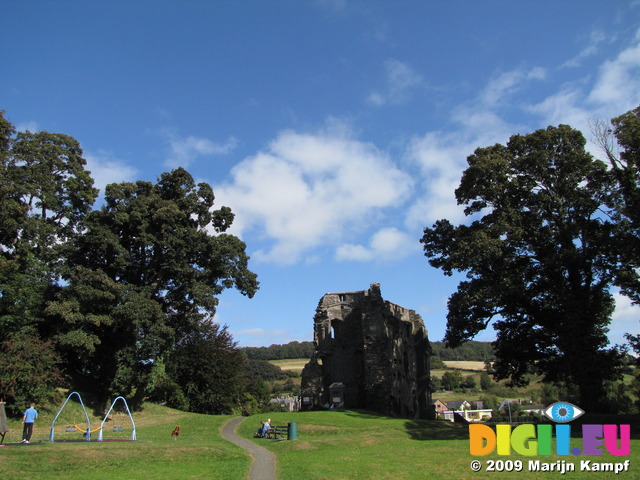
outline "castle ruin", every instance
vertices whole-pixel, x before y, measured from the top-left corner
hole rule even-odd
[[[384,414],[409,418],[432,418],[429,357],[431,350],[427,332],[422,319],[416,312],[384,300],[381,295],[380,284],[374,282],[368,290],[325,294],[320,300],[314,318],[314,333],[315,353],[304,369],[302,375],[302,408],[307,410],[322,408],[362,408]]]

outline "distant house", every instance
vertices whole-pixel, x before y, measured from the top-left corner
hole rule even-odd
[[[288,411],[290,412],[299,411],[301,406],[300,403],[300,399],[296,397],[277,397],[271,399],[269,403],[272,404],[278,405],[282,411]]]
[[[448,408],[448,410],[455,411],[462,411],[466,410],[471,409],[471,405],[468,401],[464,400],[455,400],[457,401],[452,401],[446,402],[446,404]]]
[[[465,411],[463,416],[467,421],[472,422],[478,422],[488,420],[493,417],[493,409],[471,409]]]
[[[453,422],[455,421],[455,414],[457,414],[468,422],[477,422],[492,418],[494,412],[490,409],[482,409],[483,405],[481,401],[471,402],[464,400],[450,401],[445,403],[437,399],[434,403],[435,408],[438,418]]]
[[[449,410],[448,405],[441,401],[442,400],[437,399],[433,404],[435,408],[436,414],[444,412],[448,410]]]

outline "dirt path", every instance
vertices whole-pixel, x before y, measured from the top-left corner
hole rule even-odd
[[[235,432],[237,426],[245,420],[245,417],[237,417],[230,420],[222,429],[222,436],[227,440],[239,446],[247,451],[253,459],[249,476],[249,480],[276,480],[276,474],[275,470],[276,456],[268,450],[247,439],[238,436]]]

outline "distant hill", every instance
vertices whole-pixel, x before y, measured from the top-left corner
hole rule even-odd
[[[431,342],[433,357],[438,357],[444,361],[491,361],[495,360],[495,352],[490,342],[469,341],[459,347],[452,349],[446,347],[444,342]]]
[[[245,347],[241,349],[247,356],[251,360],[279,360],[286,359],[311,358],[315,349],[313,342],[302,342],[295,341],[282,345],[275,344],[268,347]]]
[[[444,342],[431,342],[434,357],[437,357],[444,361],[491,361],[495,360],[495,354],[492,346],[490,342],[469,341],[461,346],[454,349],[446,348]],[[302,342],[294,341],[284,345],[275,344],[268,347],[245,347],[241,349],[247,356],[251,360],[276,360],[306,358],[310,358],[314,352],[314,346],[313,342]]]

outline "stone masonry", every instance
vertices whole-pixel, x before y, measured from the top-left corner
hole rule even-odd
[[[381,295],[380,284],[374,282],[367,291],[328,293],[320,299],[314,319],[314,332],[315,354],[302,372],[302,408],[307,410],[321,408],[358,408],[371,410],[379,413],[409,418],[432,418],[429,357],[431,352],[428,334],[421,317],[416,312],[384,300]]]

